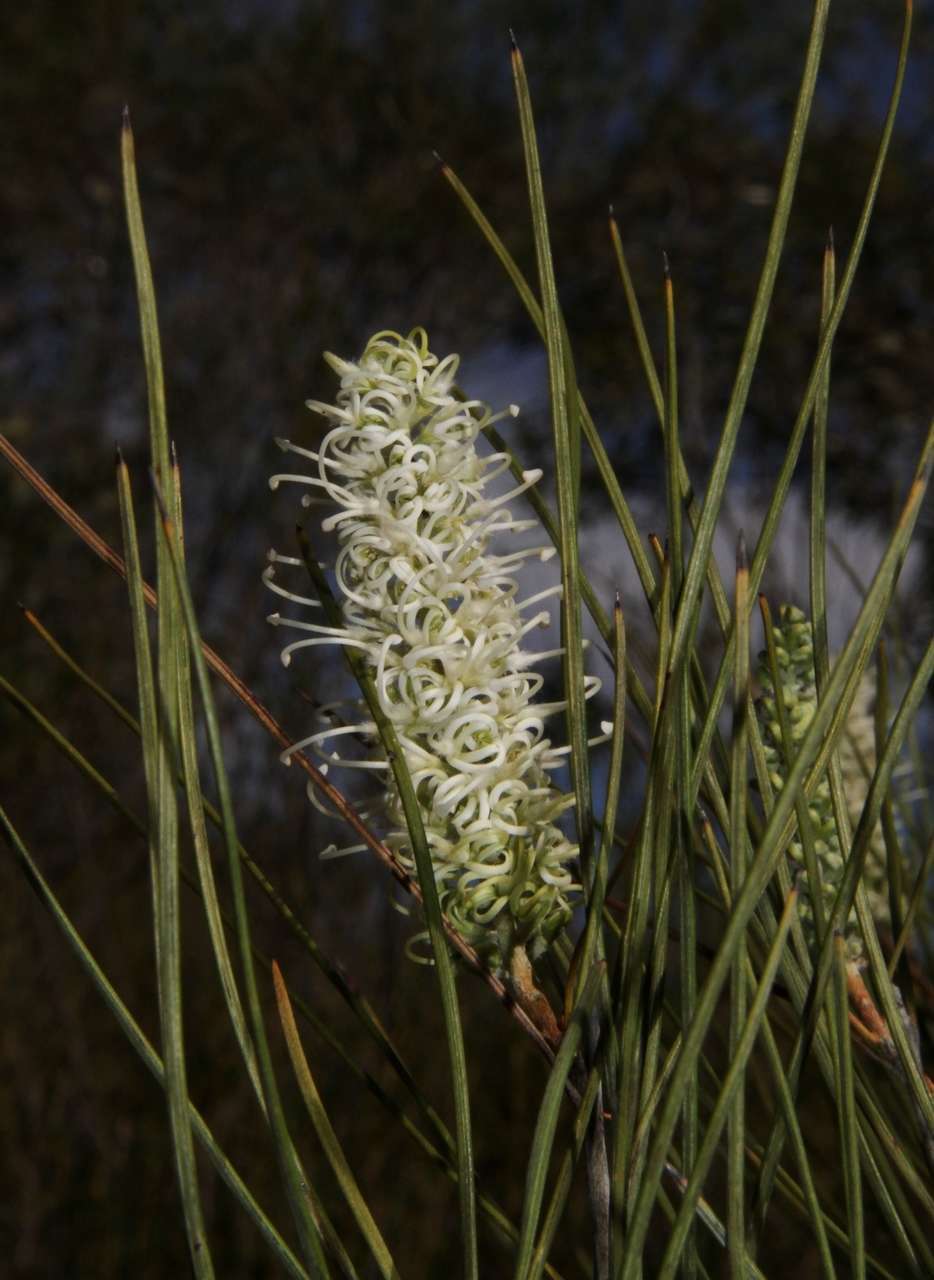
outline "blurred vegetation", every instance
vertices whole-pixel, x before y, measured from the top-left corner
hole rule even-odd
[[[667,249],[678,285],[685,460],[700,484],[709,464],[758,272],[806,26],[806,7],[672,0],[627,5],[468,1],[447,4],[131,3],[97,0],[69,7],[47,1],[4,13],[0,113],[6,125],[0,209],[0,415],[4,432],[111,543],[119,539],[111,460],[116,442],[139,470],[145,453],[145,396],[119,174],[118,129],[124,101],[132,108],[168,376],[169,420],[184,465],[190,571],[205,636],[297,734],[303,723],[264,621],[263,553],[282,525],[266,498],[272,436],[311,434],[304,398],[329,390],[319,351],[354,352],[377,327],[427,326],[436,351],[461,350],[466,373],[502,348],[517,358],[537,341],[518,302],[437,172],[436,149],[468,184],[523,265],[533,260],[504,21],[514,24],[532,77],[562,296],[587,397],[627,492],[656,484],[661,468],[650,404],[641,387],[605,223],[612,202],[646,311],[661,334],[660,249]],[[146,1076],[9,859],[2,858],[0,1109],[5,1185],[0,1228],[14,1277],[184,1275],[188,1266],[161,1093]],[[920,16],[904,104],[861,271],[834,353],[830,499],[863,516],[887,515],[913,464],[934,393],[934,258],[923,250],[934,239],[934,33]],[[846,253],[891,78],[900,7],[877,0],[832,15],[819,94],[783,268],[739,449],[742,481],[772,478],[813,353],[820,297],[820,256],[829,224]],[[123,590],[6,468],[0,474],[4,550],[0,560],[2,665],[142,813],[145,805],[136,746],[24,625],[12,603],[20,599],[128,706],[135,688]],[[395,915],[368,860],[319,867],[315,826],[298,780],[281,769],[269,741],[221,696],[242,836],[325,946],[349,968],[402,1043],[428,1048],[440,1039],[438,1007],[400,951],[412,927]],[[152,941],[137,925],[149,898],[145,843],[86,787],[41,737],[5,704],[0,711],[2,797],[137,1018],[155,1036]],[[348,1149],[406,1275],[447,1276],[457,1249],[447,1181],[424,1165],[400,1200],[397,1182],[412,1153],[370,1100],[349,1110]],[[472,980],[464,979],[466,1037],[497,1052],[472,1054],[478,1133],[499,1135],[478,1157],[481,1181],[518,1192],[544,1066]],[[225,1044],[226,1022],[213,979],[187,982],[192,1090],[273,1218],[283,1218],[271,1155],[254,1144],[258,1116]],[[257,941],[382,1079],[384,1068],[277,920],[257,901]],[[271,1275],[262,1244],[211,1176],[204,1194],[219,1271],[239,1277]],[[774,1242],[775,1274],[809,1275],[798,1235]],[[347,1088],[343,1066],[320,1048],[319,1083],[332,1102]],[[187,929],[188,979],[212,969],[200,929]],[[523,426],[531,441],[546,421],[533,412]],[[889,467],[876,466],[876,442],[885,435]],[[13,534],[31,557],[11,554]]]

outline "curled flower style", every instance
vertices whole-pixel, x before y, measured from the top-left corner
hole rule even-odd
[[[331,509],[321,526],[336,533],[339,545],[335,568],[344,625],[335,627],[274,616],[269,621],[303,633],[281,653],[285,664],[301,648],[334,643],[359,650],[374,682],[381,708],[396,730],[419,802],[443,911],[495,969],[506,966],[515,946],[540,953],[568,921],[576,891],[572,866],[578,851],[556,823],[574,799],[555,788],[549,776],[565,755],[545,737],[544,718],[566,704],[533,705],[544,681],[533,666],[550,655],[523,650],[527,634],[548,621],[548,612],[533,608],[560,586],[522,600],[513,574],[526,557],[551,558],[552,547],[492,554],[490,537],[536,527],[536,520],[516,520],[506,505],[540,478],[541,471],[526,471],[516,489],[491,497],[490,483],[509,468],[506,454],[478,454],[476,441],[498,419],[485,404],[453,394],[459,357],[431,355],[424,330],[416,329],[406,338],[388,331],[374,335],[357,363],[326,355],[342,382],[334,405],[308,402],[329,426],[317,452],[279,440],[281,448],[312,463],[309,474],[274,475],[271,487],[287,481],[309,486],[304,505],[323,502]],[[371,718],[358,719],[361,703],[337,725],[333,708],[326,708],[323,727],[294,748],[310,747],[329,764],[370,769],[385,784],[380,805],[387,830],[386,841],[410,871],[414,866],[401,803]],[[314,605],[275,583],[275,564],[299,561],[274,554],[265,575],[270,586],[288,599]],[[339,754],[337,746],[352,740],[367,748],[363,759]],[[588,679],[588,694],[597,692],[599,680]]]

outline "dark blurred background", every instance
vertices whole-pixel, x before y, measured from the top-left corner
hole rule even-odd
[[[684,454],[699,489],[711,461],[761,261],[807,34],[808,5],[714,0],[391,3],[304,4],[296,0],[54,4],[6,6],[1,21],[0,417],[3,431],[107,540],[119,544],[112,452],[119,443],[145,501],[145,396],[119,166],[120,110],[130,105],[162,330],[170,423],[183,467],[191,575],[204,634],[298,737],[308,717],[294,684],[322,677],[282,670],[260,575],[269,544],[288,551],[295,496],[270,498],[266,476],[280,465],[272,437],[314,438],[304,399],[334,392],[321,350],[355,355],[375,329],[426,326],[435,352],[460,351],[466,390],[526,408],[512,438],[537,465],[548,430],[544,360],[532,327],[495,260],[439,175],[435,150],[459,173],[531,277],[535,269],[505,27],[512,24],[526,59],[537,119],[561,295],[577,353],[579,379],[627,493],[648,512],[662,489],[657,430],[638,366],[608,236],[607,205],[614,204],[656,352],[660,352],[661,249],[668,251],[677,293]],[[188,1274],[162,1099],[6,853],[1,856],[0,1051],[4,1266],[16,1277],[161,1277]],[[854,535],[864,577],[905,490],[934,398],[933,26],[922,11],[886,179],[834,359],[829,486],[839,536]],[[822,247],[832,223],[841,267],[850,246],[894,70],[901,6],[893,0],[837,5],[772,316],[742,430],[730,498],[746,522],[778,467],[815,349]],[[431,1100],[448,1115],[433,975],[401,958],[413,926],[390,908],[387,878],[366,857],[319,865],[323,842],[297,778],[238,704],[220,694],[242,837],[325,949],[350,972],[421,1067]],[[136,696],[124,588],[4,465],[0,470],[1,669],[73,739],[139,814],[145,811],[136,743],[31,634],[14,602],[25,602],[93,674],[130,706]],[[6,702],[0,706],[1,800],[131,1009],[156,1039],[146,848],[132,829]],[[309,1035],[309,1050],[362,1182],[406,1276],[445,1276],[457,1267],[456,1193],[369,1097],[361,1099],[336,1058]],[[191,1091],[262,1202],[288,1231],[269,1146],[236,1063],[197,903],[185,903]],[[545,1067],[479,985],[463,979],[468,1045],[477,1090],[479,1168],[485,1183],[517,1218],[527,1143]],[[340,1003],[263,901],[254,897],[258,942],[389,1089],[393,1082]],[[204,1193],[219,1275],[276,1275],[255,1231],[209,1170]],[[771,1275],[810,1275],[806,1246],[791,1227],[771,1247]],[[607,588],[627,575],[618,542],[608,551],[594,498],[594,541]],[[576,1210],[555,1256],[571,1269],[587,1223]],[[929,598],[927,560],[913,562],[911,613]],[[508,1274],[507,1256],[486,1238],[487,1275]],[[794,585],[801,548],[775,570]],[[326,1200],[341,1227],[347,1223],[325,1177]]]

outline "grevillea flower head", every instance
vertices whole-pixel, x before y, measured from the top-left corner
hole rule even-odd
[[[287,664],[298,649],[334,643],[359,650],[402,748],[421,811],[443,911],[493,968],[502,968],[517,945],[534,955],[544,949],[569,920],[576,891],[572,867],[577,851],[557,823],[573,800],[554,786],[549,775],[565,754],[545,737],[544,718],[565,704],[533,704],[544,679],[531,668],[552,653],[530,653],[522,647],[529,632],[548,622],[548,613],[534,608],[560,585],[520,601],[514,573],[529,556],[549,559],[551,547],[492,553],[490,538],[534,527],[537,521],[515,519],[505,504],[540,479],[540,471],[525,471],[521,484],[505,495],[491,496],[490,483],[509,468],[506,454],[478,454],[476,440],[497,419],[486,404],[454,395],[457,355],[440,360],[428,350],[427,334],[418,328],[405,338],[390,332],[376,333],[357,362],[325,356],[341,379],[335,405],[308,402],[328,423],[317,452],[279,440],[282,449],[310,461],[309,473],[274,476],[271,485],[290,480],[310,487],[305,505],[324,503],[330,510],[321,527],[336,532],[339,545],[335,568],[343,625],[334,628],[272,614],[272,622],[304,633],[281,654]],[[374,724],[360,702],[335,726],[335,706],[325,708],[324,727],[291,749],[311,748],[328,764],[370,769],[383,782],[379,802],[386,842],[409,870],[415,868],[401,806]],[[282,596],[315,604],[275,583],[275,563],[300,564],[296,558],[272,555],[265,578]],[[336,747],[357,739],[368,747],[365,759],[342,756]],[[590,677],[587,692],[597,692],[599,681]]]

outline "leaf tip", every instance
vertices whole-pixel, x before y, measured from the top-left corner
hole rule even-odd
[[[737,573],[744,573],[748,572],[748,558],[746,541],[744,531],[740,530],[737,538],[736,555],[736,569]]]

